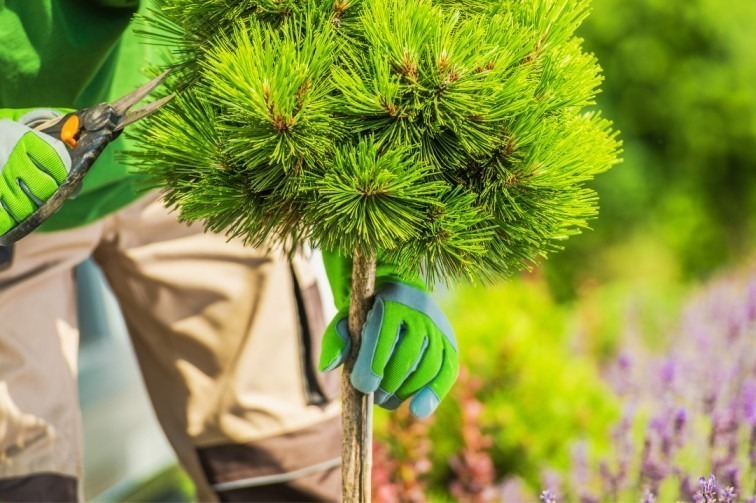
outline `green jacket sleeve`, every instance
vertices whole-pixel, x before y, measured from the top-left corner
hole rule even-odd
[[[0,107],[3,118],[17,119],[30,108],[48,107],[80,109],[116,99],[148,80],[139,70],[151,61],[148,46],[139,43],[129,25],[133,14],[140,8],[147,8],[150,0],[0,0]],[[134,190],[128,169],[118,157],[117,152],[125,149],[126,140],[123,135],[106,149],[85,179],[81,193],[76,199],[69,200],[40,230],[60,230],[84,225],[124,206],[137,198],[139,194]]]
[[[32,109],[8,109],[0,108],[0,119],[9,119],[17,122],[19,118]]]
[[[337,253],[323,250],[323,259],[326,272],[334,298],[334,302],[338,310],[345,309],[349,304],[349,299],[351,287],[352,260]],[[376,287],[389,282],[406,284],[427,292],[427,287],[422,278],[418,275],[401,274],[393,264],[379,258],[376,270]]]
[[[35,110],[39,110],[40,108],[56,110],[62,114],[66,114],[73,111],[73,109],[65,108],[39,106],[41,107],[27,108],[0,108],[0,119],[8,119],[14,121],[18,121],[25,115],[30,112]]]

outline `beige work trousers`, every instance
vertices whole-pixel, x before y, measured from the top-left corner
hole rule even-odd
[[[184,468],[195,480],[200,501],[331,500],[339,497],[339,405],[333,401],[337,383],[317,373],[311,358],[317,355],[323,322],[317,287],[307,261],[299,256],[290,262],[279,253],[259,251],[202,231],[201,226],[178,223],[153,194],[91,225],[63,232],[34,234],[16,244],[12,265],[0,274],[0,501],[4,479],[22,487],[25,477],[40,475],[33,486],[42,491],[51,474],[76,479],[81,476],[81,423],[76,387],[78,336],[73,268],[91,255],[99,264],[119,301],[156,414]]]

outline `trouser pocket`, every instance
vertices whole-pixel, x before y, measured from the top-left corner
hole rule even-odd
[[[322,302],[317,283],[311,276],[304,278],[301,270],[303,266],[301,262],[291,266],[299,323],[300,357],[306,399],[309,405],[326,405],[335,399],[339,390],[338,373],[322,373],[317,371],[322,339],[326,324]]]

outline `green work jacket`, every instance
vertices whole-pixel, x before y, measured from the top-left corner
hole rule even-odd
[[[140,0],[0,0],[0,110],[0,115],[12,116],[10,109],[33,108],[82,108],[118,98],[148,79],[142,72],[150,57],[149,48],[137,42],[128,25],[140,6]],[[138,195],[131,183],[134,176],[129,174],[118,153],[127,147],[127,139],[123,135],[106,149],[85,179],[83,189],[77,197],[66,202],[58,213],[45,223],[40,230],[60,230],[87,224],[133,201]]]

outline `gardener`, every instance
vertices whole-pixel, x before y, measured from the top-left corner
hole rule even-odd
[[[75,501],[81,469],[81,428],[76,387],[78,334],[72,269],[91,255],[102,268],[120,304],[157,415],[182,464],[195,481],[200,501],[336,500],[339,494],[339,413],[332,376],[318,375],[311,357],[316,354],[324,327],[316,281],[303,255],[289,261],[278,251],[264,252],[177,222],[160,204],[155,193],[140,198],[114,152],[125,147],[122,137],[99,158],[77,198],[69,201],[42,229],[16,244],[12,258],[0,253],[0,429],[0,501]],[[56,108],[81,108],[120,97],[141,82],[140,69],[149,58],[147,46],[136,43],[128,27],[139,0],[4,0],[0,6],[0,232],[7,232],[51,195],[70,169],[70,159],[63,144],[28,127],[57,114]],[[425,385],[443,373],[449,387],[456,374],[456,354],[438,358],[439,338],[454,339],[443,316],[424,294],[419,281],[404,281],[385,266],[379,268],[379,281],[383,286],[352,382],[364,392],[377,391],[376,402],[392,409],[412,395],[411,410],[420,417],[432,413],[441,397]],[[348,299],[349,263],[329,255],[328,265],[341,313],[326,332],[320,367],[329,371],[341,364],[348,349],[344,314]],[[394,345],[400,334],[423,333],[423,345]],[[390,377],[395,394],[378,389]]]

